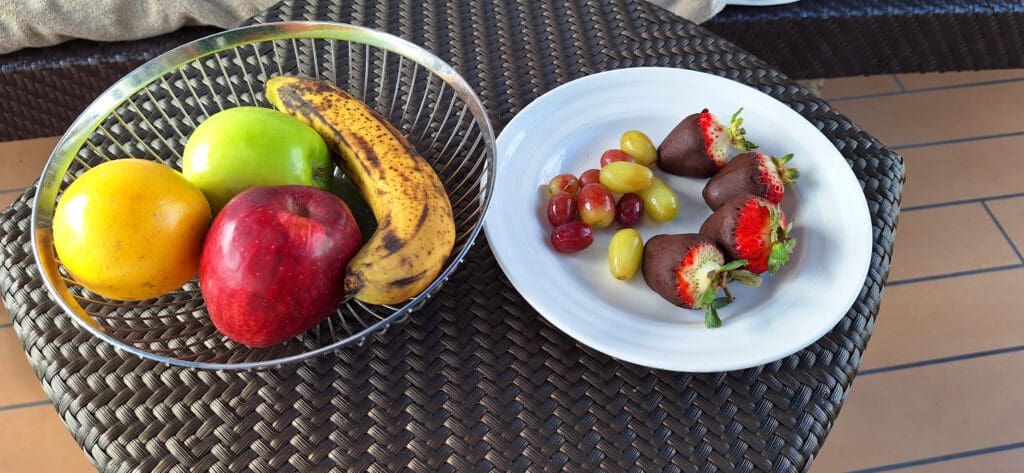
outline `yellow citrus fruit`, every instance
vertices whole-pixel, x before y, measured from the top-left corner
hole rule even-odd
[[[160,163],[141,159],[119,159],[100,164],[82,174],[66,189],[56,207],[53,222],[53,239],[58,258],[76,280],[87,289],[108,298],[126,300],[140,300],[159,296],[175,290],[194,277],[197,272],[204,238],[211,221],[210,206],[201,191],[180,173]]]

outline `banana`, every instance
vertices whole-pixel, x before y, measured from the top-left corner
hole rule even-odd
[[[331,83],[301,77],[279,76],[266,81],[266,97],[275,108],[291,115],[315,129],[335,153],[339,164],[360,191],[378,221],[378,228],[348,264],[345,282],[346,293],[360,301],[372,304],[396,304],[416,296],[435,280],[452,251],[455,239],[455,226],[450,200],[438,176],[401,133],[365,103]]]

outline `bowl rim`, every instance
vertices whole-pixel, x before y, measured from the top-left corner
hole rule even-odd
[[[466,80],[450,65],[429,51],[409,41],[379,30],[344,23],[317,21],[288,21],[252,25],[222,31],[185,43],[159,55],[136,68],[117,81],[93,100],[66,130],[54,148],[35,187],[32,207],[30,232],[34,260],[50,295],[77,326],[116,348],[137,356],[168,365],[208,370],[234,371],[271,369],[333,352],[353,344],[361,345],[364,341],[420,308],[449,279],[478,238],[493,194],[496,153],[496,139],[490,118],[481,100]],[[112,112],[136,93],[166,74],[194,61],[238,46],[287,39],[319,39],[347,41],[376,47],[417,63],[442,79],[463,101],[480,126],[485,148],[480,183],[480,215],[461,250],[449,257],[450,262],[428,287],[388,316],[341,340],[296,354],[267,360],[234,363],[189,361],[160,355],[127,344],[105,333],[100,326],[77,302],[65,285],[54,283],[61,279],[52,239],[52,220],[63,179],[74,158],[85,142]]]

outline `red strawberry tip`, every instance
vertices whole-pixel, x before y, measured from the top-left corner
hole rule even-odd
[[[744,108],[740,108],[730,117],[730,124],[727,130],[727,135],[732,145],[737,149],[741,151],[749,151],[758,148],[758,145],[746,139],[745,134],[745,129],[742,127],[743,119],[740,115]]]

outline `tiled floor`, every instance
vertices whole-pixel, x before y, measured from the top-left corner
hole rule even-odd
[[[908,175],[891,279],[871,342],[845,406],[811,471],[1024,472],[1024,377],[1020,376],[1024,353],[1024,294],[1018,282],[1024,278],[1024,116],[1018,112],[1024,102],[1024,70],[829,79],[822,95],[861,126],[906,157]],[[79,472],[92,470],[45,398],[23,355],[5,311],[0,312],[0,472],[43,471]],[[7,206],[38,174],[55,139],[50,138],[0,144],[0,206]]]

